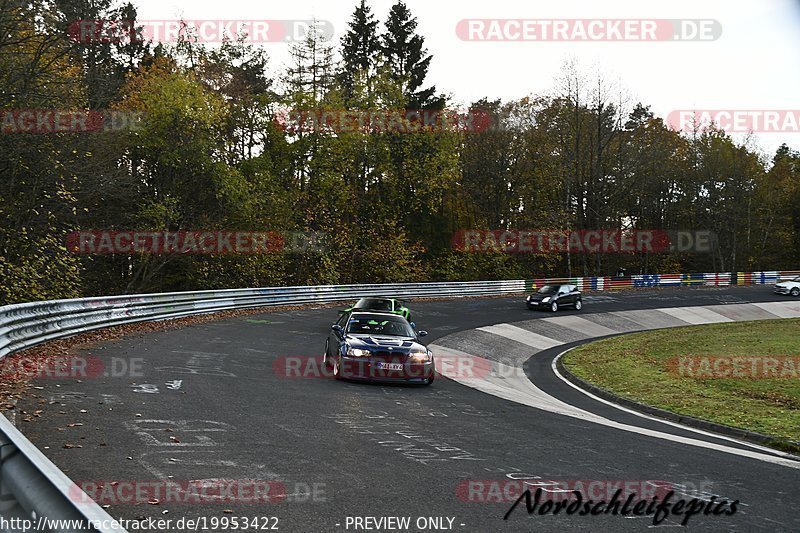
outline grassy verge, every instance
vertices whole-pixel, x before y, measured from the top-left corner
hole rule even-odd
[[[800,355],[800,319],[791,319],[693,326],[633,334],[591,343],[572,351],[565,356],[564,363],[571,372],[585,380],[625,398],[674,412],[782,438],[800,443],[800,369],[796,357]],[[759,356],[795,356],[794,360],[778,365],[778,372],[783,372],[784,378],[764,377],[763,367],[759,366],[753,378],[752,360],[744,359]],[[720,371],[733,370],[732,363],[714,369],[714,357],[732,357],[745,364],[735,368],[738,374],[745,377],[719,377]],[[692,357],[691,362],[678,365],[679,357]],[[787,366],[796,369],[794,374],[787,373]]]

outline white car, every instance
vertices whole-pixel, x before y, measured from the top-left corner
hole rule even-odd
[[[792,280],[780,282],[775,285],[774,292],[778,294],[789,294],[796,297],[800,295],[800,275]]]

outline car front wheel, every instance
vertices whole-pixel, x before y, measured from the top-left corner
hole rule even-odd
[[[582,300],[578,299],[576,302],[575,307],[576,310],[581,310],[582,308]]]
[[[800,296],[800,288],[794,287],[796,288],[791,289],[790,294],[795,297]]]
[[[551,311],[553,312],[557,312],[559,308],[558,303],[555,301],[553,301],[550,306]]]

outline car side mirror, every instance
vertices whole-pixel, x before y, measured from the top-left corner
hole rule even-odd
[[[416,324],[414,322],[410,322],[410,327],[411,325],[412,329],[416,329]]]
[[[423,330],[424,331],[419,331],[418,334],[419,337],[424,337],[428,335],[428,332]]]
[[[330,328],[334,331],[340,334],[343,334],[343,329],[340,325],[336,324],[335,324]]]

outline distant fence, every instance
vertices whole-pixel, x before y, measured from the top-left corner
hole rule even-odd
[[[763,272],[742,273],[744,272],[737,273],[737,281],[739,285],[749,285],[772,284],[782,281],[800,276],[800,271],[765,271]]]
[[[581,291],[596,291],[638,288],[673,287],[684,286],[729,286],[734,284],[739,285],[758,285],[773,284],[779,281],[793,278],[800,275],[800,271],[766,271],[762,272],[740,272],[733,275],[729,272],[719,273],[648,274],[621,276],[588,277],[548,278],[538,278],[525,281],[526,291],[531,291],[547,284],[569,284],[576,285]]]

